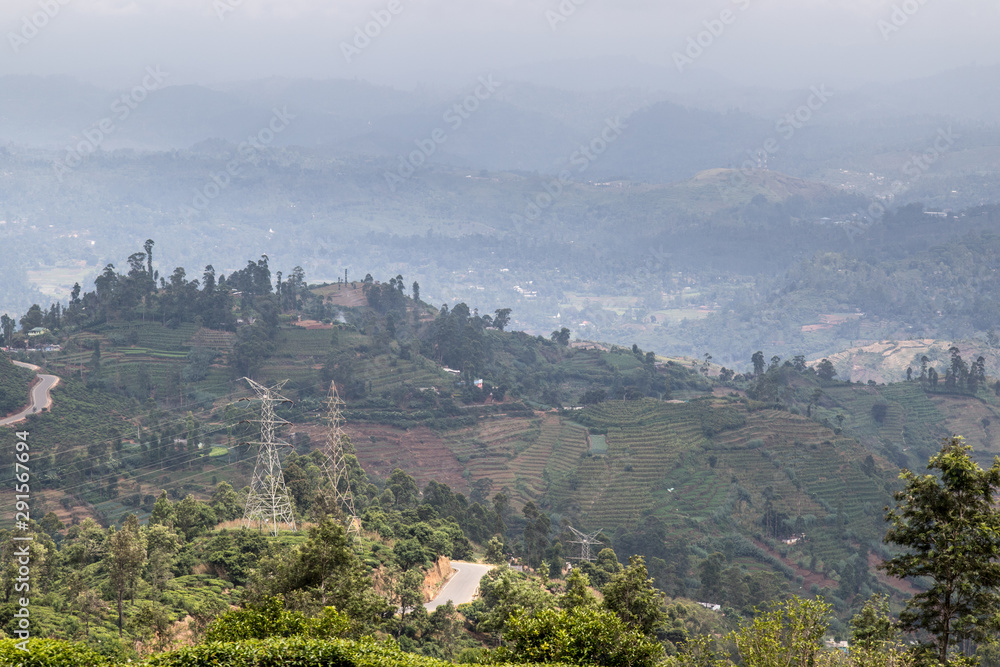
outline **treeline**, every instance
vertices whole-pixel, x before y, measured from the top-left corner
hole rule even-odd
[[[143,250],[128,257],[128,272],[119,272],[110,264],[95,281],[95,290],[85,292],[75,285],[69,304],[53,304],[47,312],[34,305],[20,320],[20,332],[11,318],[4,319],[5,339],[16,345],[28,345],[27,332],[40,326],[49,331],[34,334],[32,344],[67,343],[65,353],[92,352],[86,367],[88,385],[144,400],[155,394],[158,400],[172,401],[205,377],[210,366],[219,362],[220,352],[208,349],[192,349],[185,367],[153,379],[141,363],[124,376],[105,372],[100,340],[72,337],[73,332],[115,329],[106,346],[133,346],[139,342],[139,327],[119,327],[119,322],[148,322],[169,328],[189,324],[236,333],[225,359],[233,377],[255,376],[280,349],[281,326],[297,316],[336,324],[316,387],[335,380],[348,399],[375,399],[365,375],[367,362],[386,356],[390,363],[428,361],[459,371],[456,385],[463,403],[504,402],[508,394],[552,406],[647,396],[670,399],[672,382],[683,388],[701,386],[693,374],[676,365],[658,365],[654,353],[615,347],[610,354],[571,347],[572,331],[564,326],[546,337],[506,331],[511,321],[511,308],[496,308],[492,314],[482,314],[462,302],[435,310],[420,300],[420,284],[407,285],[400,274],[381,284],[368,274],[360,285],[367,307],[337,307],[307,285],[304,271],[297,266],[287,277],[278,272],[274,281],[267,255],[228,275],[218,275],[207,265],[200,279],[190,279],[180,266],[166,279],[154,265],[154,241],[148,240]],[[367,343],[341,345],[339,331],[367,336]],[[429,399],[411,394],[394,400],[396,407]]]
[[[949,349],[950,363],[944,370],[943,374],[934,367],[929,365],[931,360],[926,356],[921,357],[920,375],[915,378],[924,386],[931,391],[946,391],[976,395],[980,389],[992,389],[996,395],[1000,397],[1000,381],[995,382],[992,387],[988,387],[985,363],[985,358],[981,355],[969,365],[962,357],[959,348],[954,346]],[[912,367],[907,369],[907,380],[912,381],[915,376]],[[991,344],[997,343],[996,333],[990,332]]]
[[[109,263],[94,281],[94,290],[85,291],[76,283],[67,304],[55,302],[47,310],[36,304],[16,321],[4,314],[1,327],[7,346],[26,345],[24,334],[40,326],[54,332],[66,328],[88,328],[114,321],[142,321],[159,322],[169,327],[176,327],[184,323],[194,323],[211,329],[235,331],[241,314],[254,319],[262,302],[269,302],[279,313],[309,306],[318,311],[314,313],[321,319],[327,316],[320,299],[317,304],[307,290],[302,269],[298,266],[283,280],[280,271],[274,283],[267,255],[228,275],[217,275],[213,265],[205,266],[200,279],[190,279],[184,267],[176,267],[168,277],[154,267],[154,240],[146,240],[141,252],[132,253],[127,259],[128,269],[124,274]]]

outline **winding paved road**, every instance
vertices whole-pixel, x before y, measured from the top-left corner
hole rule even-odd
[[[437,607],[445,604],[450,600],[456,606],[460,604],[471,602],[478,594],[480,579],[495,566],[456,561],[451,565],[457,571],[446,583],[435,598],[431,601],[424,604],[428,612],[433,612]]]
[[[30,404],[22,411],[0,420],[0,426],[10,425],[25,420],[31,414],[50,407],[52,403],[50,392],[60,381],[59,377],[52,375],[39,374],[38,377],[40,381],[32,387],[30,394]],[[40,367],[23,362],[13,361],[15,365],[38,372]]]

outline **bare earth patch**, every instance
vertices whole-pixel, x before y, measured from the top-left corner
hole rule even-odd
[[[346,430],[356,450],[359,462],[366,471],[384,479],[388,477],[394,469],[399,468],[413,476],[421,489],[431,480],[446,484],[456,491],[468,493],[468,483],[462,476],[463,466],[439,436],[427,427],[418,427],[407,430],[382,425],[353,423],[347,425]],[[319,425],[308,425],[297,429],[308,433],[315,447],[320,447],[326,437],[325,429]]]

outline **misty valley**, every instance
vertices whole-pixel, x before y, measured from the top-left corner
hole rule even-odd
[[[909,667],[1000,664],[1000,66],[991,60],[997,12],[968,6],[948,14],[926,2],[801,5],[730,0],[708,7],[606,6],[598,2],[376,3],[117,3],[20,0],[0,12],[15,59],[0,68],[0,667],[330,667],[509,665]]]

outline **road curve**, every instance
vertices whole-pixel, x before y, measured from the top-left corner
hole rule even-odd
[[[446,583],[433,600],[424,604],[428,612],[433,612],[437,607],[446,604],[449,600],[456,606],[460,604],[471,602],[478,594],[480,579],[495,566],[467,562],[453,561],[452,566],[456,572]]]
[[[30,394],[30,403],[24,410],[0,420],[0,426],[5,426],[25,420],[28,415],[51,407],[52,403],[50,392],[60,381],[59,376],[41,374],[37,375],[40,381],[32,387]],[[40,367],[23,362],[13,361],[15,365],[38,372]]]

